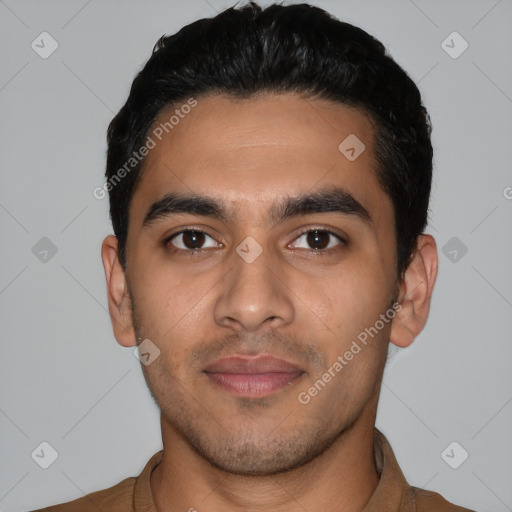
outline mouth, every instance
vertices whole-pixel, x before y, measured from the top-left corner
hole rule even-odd
[[[305,372],[296,366],[282,359],[267,355],[257,356],[234,356],[218,360],[206,367],[203,371],[211,382],[216,386],[235,395],[250,398],[265,397],[273,394],[282,389],[294,384]]]

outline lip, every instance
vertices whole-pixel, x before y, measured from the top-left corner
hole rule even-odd
[[[254,398],[268,396],[292,384],[305,373],[295,365],[285,360],[268,355],[259,355],[257,356],[234,356],[218,360],[206,367],[203,371],[212,383],[221,388],[238,396],[250,397]]]

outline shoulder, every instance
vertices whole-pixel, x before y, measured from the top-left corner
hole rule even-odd
[[[142,472],[138,477],[130,477],[123,480],[116,485],[106,489],[94,492],[75,500],[32,511],[33,512],[97,512],[101,511],[116,512],[132,512],[134,505],[146,510],[149,505],[153,504],[151,489],[150,479],[152,471],[161,461],[163,457],[163,449],[153,455],[146,464]]]
[[[469,509],[452,504],[445,499],[439,494],[432,491],[425,490],[414,487],[411,487],[415,502],[417,511],[420,512],[476,512]]]
[[[32,511],[33,512],[98,512],[98,510],[107,510],[110,512],[119,512],[132,511],[132,501],[134,486],[137,479],[134,477],[130,477],[109,488],[91,493],[78,499],[68,502]]]

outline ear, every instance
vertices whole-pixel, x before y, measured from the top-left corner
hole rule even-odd
[[[107,289],[109,310],[115,338],[121,346],[127,347],[136,345],[136,336],[133,327],[130,298],[124,271],[119,261],[118,252],[118,239],[113,235],[109,235],[104,240],[102,244],[101,253],[104,267]]]
[[[404,348],[411,344],[424,327],[429,313],[432,294],[437,275],[438,265],[438,259],[436,243],[433,237],[429,235],[420,235],[417,240],[416,248],[411,261],[406,270],[399,286],[399,292],[397,301],[402,307],[397,310],[392,322],[390,341],[397,346]]]

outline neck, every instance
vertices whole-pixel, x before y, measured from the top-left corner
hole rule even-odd
[[[375,466],[373,447],[373,431],[375,415],[365,419],[364,414],[348,429],[322,454],[305,465],[285,473],[261,477],[249,477],[227,473],[212,466],[194,451],[172,426],[162,421],[164,452],[163,460],[151,475],[151,487],[157,511],[190,511],[227,512],[243,510],[250,512],[272,511],[277,512],[300,512],[325,509],[361,512],[370,499],[379,482],[379,475]]]

